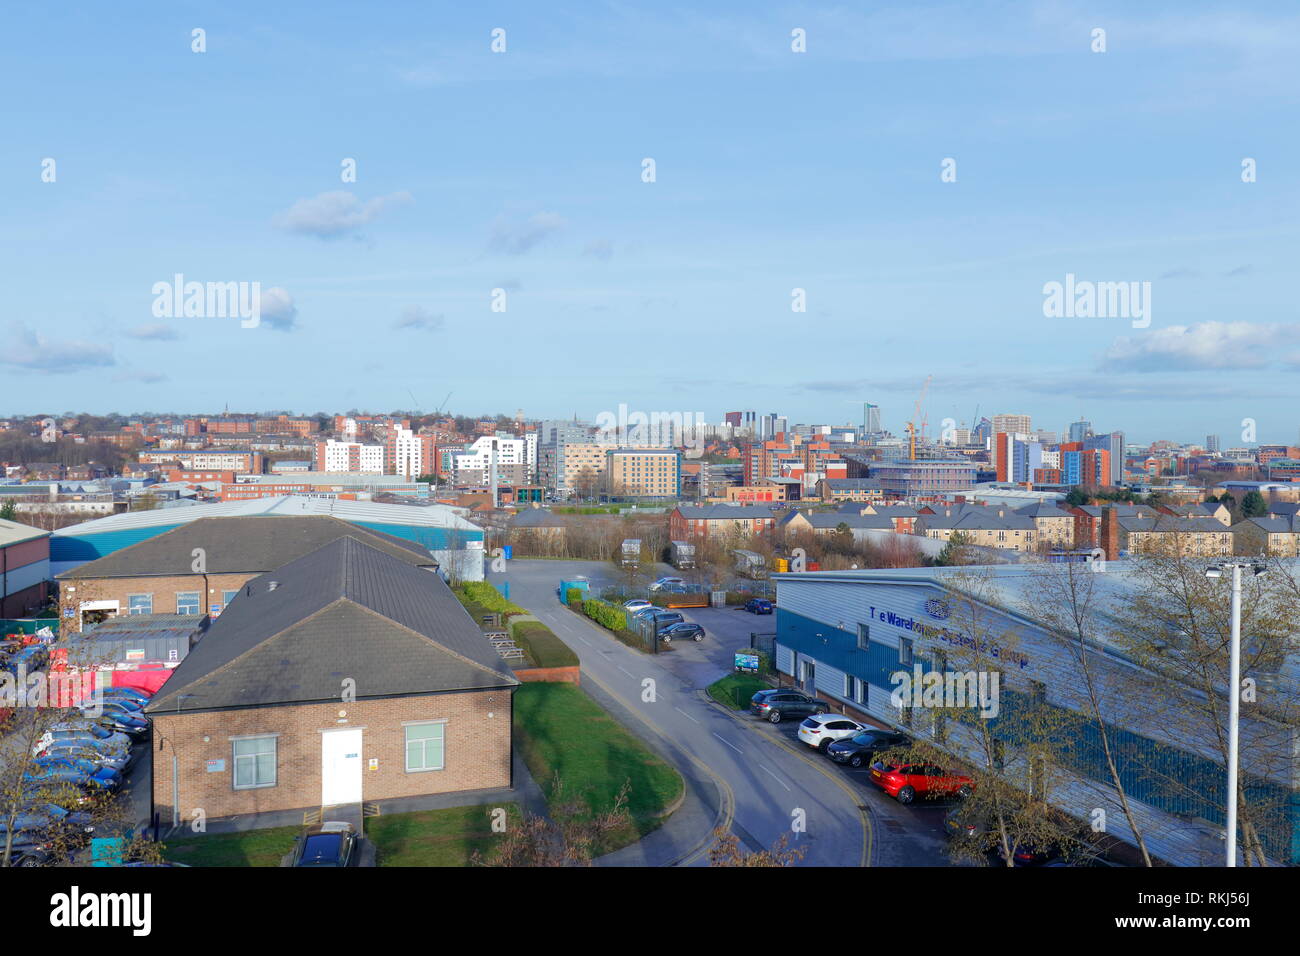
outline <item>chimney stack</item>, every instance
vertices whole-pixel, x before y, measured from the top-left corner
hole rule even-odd
[[[1119,554],[1119,533],[1115,506],[1109,504],[1102,509],[1099,545],[1108,561],[1118,560]]]

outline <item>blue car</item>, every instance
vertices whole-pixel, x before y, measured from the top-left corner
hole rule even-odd
[[[151,700],[152,696],[142,691],[128,687],[110,687],[98,689],[97,694],[106,701],[111,700],[119,700],[134,703],[141,708]]]
[[[773,613],[773,606],[772,602],[766,599],[756,598],[752,598],[744,605],[744,609],[749,612],[756,614],[769,614]]]
[[[23,777],[24,782],[45,785],[69,784],[87,789],[114,790],[122,784],[122,774],[110,768],[99,766],[89,761],[71,757],[47,757],[34,760]]]

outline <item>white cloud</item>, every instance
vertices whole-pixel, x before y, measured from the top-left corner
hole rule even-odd
[[[1299,341],[1300,325],[1279,323],[1223,322],[1210,321],[1191,326],[1171,326],[1116,340],[1103,355],[1102,367],[1118,370],[1153,371],[1209,369],[1249,369],[1264,368],[1276,363],[1279,350],[1294,349]]]
[[[260,302],[260,311],[261,321],[273,329],[287,332],[297,328],[296,321],[298,310],[288,292],[279,286],[261,291]]]
[[[90,368],[112,366],[116,363],[111,347],[103,344],[78,340],[52,341],[18,321],[11,323],[4,347],[0,349],[0,363],[22,369],[58,374],[82,371]]]
[[[412,305],[405,308],[393,328],[408,329],[435,332],[442,327],[445,321],[445,316],[441,314],[434,314],[420,306]]]
[[[340,190],[325,192],[311,198],[298,200],[289,210],[275,217],[274,224],[278,227],[292,232],[316,236],[323,239],[331,239],[354,233],[373,221],[387,208],[412,202],[413,198],[409,192],[399,192],[362,202],[354,193]]]
[[[492,250],[510,255],[524,255],[566,225],[566,221],[556,213],[543,211],[534,214],[526,219],[510,220],[503,216],[498,218],[492,225],[492,234],[489,245]]]

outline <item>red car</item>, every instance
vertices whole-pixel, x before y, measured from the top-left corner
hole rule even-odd
[[[927,799],[956,796],[965,797],[973,791],[974,783],[969,777],[951,773],[936,765],[930,764],[916,764],[888,765],[878,762],[872,766],[871,775],[873,782],[882,787],[887,794],[904,804],[912,803],[918,796]]]

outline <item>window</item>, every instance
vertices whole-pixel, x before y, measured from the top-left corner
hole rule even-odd
[[[276,760],[277,740],[275,736],[258,737],[233,740],[234,790],[270,787],[276,786]]]
[[[854,675],[846,674],[844,685],[844,697],[850,700],[857,700],[857,680]]]
[[[445,722],[430,722],[428,723],[410,724],[405,726],[406,748],[406,772],[415,772],[444,769],[445,763]]]
[[[859,623],[857,626],[857,645],[860,650],[867,650],[869,647],[869,625]]]
[[[188,592],[176,592],[176,614],[196,614],[200,613],[200,592],[196,591]]]
[[[913,662],[913,642],[911,639],[904,638],[900,639],[899,654],[899,664],[906,667],[912,666]]]
[[[239,589],[232,590],[222,590],[222,600],[223,606],[228,606],[235,597],[239,593]]]
[[[153,595],[151,594],[137,594],[128,596],[128,615],[139,615],[152,614],[153,599]]]

